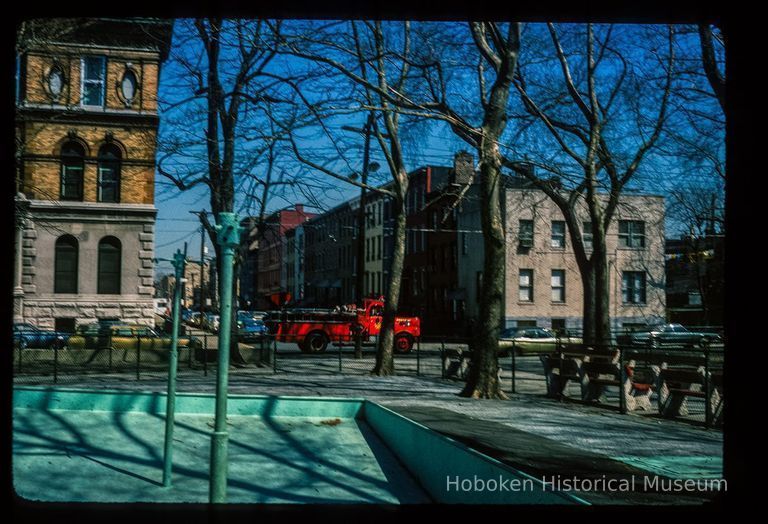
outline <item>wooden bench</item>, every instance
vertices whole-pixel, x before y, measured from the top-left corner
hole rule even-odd
[[[661,370],[661,385],[659,389],[659,411],[664,417],[688,416],[687,399],[691,397],[704,399],[706,401],[707,394],[706,389],[706,378],[703,366],[696,369],[679,369],[667,368]],[[710,409],[713,414],[720,403],[720,397],[717,387],[710,386]]]
[[[572,380],[578,383],[581,389],[581,399],[592,398],[601,384],[599,380],[607,380],[607,377],[597,377],[601,373],[594,374],[599,371],[597,367],[602,363],[609,363],[614,362],[618,359],[619,351],[596,351],[587,349],[575,351],[571,350],[548,354],[539,355],[547,384],[547,396],[553,398],[562,398],[568,382]],[[594,383],[590,388],[589,381],[586,371],[593,372]],[[589,365],[584,366],[588,361]]]
[[[623,376],[618,362],[609,356],[598,358],[593,357],[583,360],[582,367],[584,377],[582,395],[582,400],[586,402],[600,402],[604,399],[605,389],[609,386],[614,386],[619,387],[621,392],[623,384],[626,382],[626,375]]]

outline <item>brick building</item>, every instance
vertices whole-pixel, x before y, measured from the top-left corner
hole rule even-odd
[[[255,309],[266,309],[272,307],[267,296],[287,290],[286,241],[285,233],[315,216],[317,214],[305,211],[303,205],[297,203],[293,209],[284,209],[274,212],[265,218],[262,230],[259,234],[254,226],[249,234],[249,247],[243,266],[252,265],[246,270],[253,272],[255,287],[250,293],[246,306]],[[246,290],[242,288],[242,280],[239,296],[245,297]]]
[[[564,219],[558,207],[542,191],[508,183],[505,195],[505,215],[507,248],[506,267],[505,322],[508,327],[534,325],[559,329],[582,329],[583,295],[581,279]],[[663,196],[628,194],[622,195],[606,235],[609,268],[610,314],[613,329],[642,326],[665,320],[664,220],[665,208]],[[590,226],[587,209],[583,204],[579,209],[583,234],[588,243]]]
[[[173,22],[150,19],[40,19],[24,22],[18,37],[16,136],[17,146],[17,210],[16,279],[14,293],[14,321],[28,321],[41,327],[71,330],[78,324],[92,322],[99,318],[116,318],[148,324],[153,324],[153,257],[156,208],[154,204],[154,174],[156,135],[158,126],[157,95],[160,66],[169,51]]]

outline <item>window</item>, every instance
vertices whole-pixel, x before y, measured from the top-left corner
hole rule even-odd
[[[121,243],[116,237],[105,237],[99,242],[98,253],[98,273],[97,294],[120,294],[121,252]]]
[[[619,246],[623,248],[645,248],[645,240],[644,221],[619,220]]]
[[[566,318],[551,318],[551,328],[556,334],[560,335],[564,334],[566,327]]]
[[[519,243],[520,247],[529,248],[533,246],[533,220],[519,220]]]
[[[582,233],[584,245],[585,249],[592,249],[593,245],[592,223],[586,220],[583,224],[583,233]]]
[[[70,141],[63,145],[61,151],[61,167],[60,194],[60,199],[64,200],[83,201],[83,183],[84,161],[85,152],[83,147],[76,142]]]
[[[558,302],[562,303],[565,302],[565,270],[552,270],[551,279],[551,296],[552,302]]]
[[[121,154],[119,148],[114,145],[109,144],[101,147],[99,151],[98,162],[98,202],[111,202],[116,203],[120,201],[120,180],[121,164],[120,166]]]
[[[565,248],[565,221],[553,221],[552,224],[551,247],[561,249]]]
[[[54,327],[55,331],[64,333],[73,334],[75,331],[75,318],[54,318]]]
[[[645,272],[639,271],[624,271],[622,274],[622,291],[623,303],[628,304],[646,304],[646,277]]]
[[[54,280],[54,293],[78,293],[78,242],[76,238],[70,235],[65,235],[58,238],[55,245]]]
[[[84,57],[82,61],[82,104],[86,106],[103,107],[104,103],[105,79],[105,57],[97,56],[92,56],[88,57]]]
[[[128,69],[124,73],[121,82],[121,93],[126,106],[130,106],[132,103],[136,95],[138,86],[138,81],[135,74],[132,70]]]
[[[524,302],[533,302],[533,269],[520,269],[519,276],[519,301]]]

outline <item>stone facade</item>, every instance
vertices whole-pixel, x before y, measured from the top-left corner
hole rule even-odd
[[[17,247],[18,280],[14,320],[28,322],[43,328],[91,323],[100,318],[118,318],[131,323],[153,324],[153,259],[156,209],[154,205],[154,168],[157,128],[157,94],[160,65],[167,55],[172,31],[172,22],[143,19],[41,19],[28,22],[20,37],[19,74],[16,121],[18,169],[17,174],[18,204],[21,245]],[[75,293],[55,292],[57,241],[65,235],[76,242]],[[106,236],[117,240],[119,247],[119,275],[114,280],[120,293],[99,293],[99,244]],[[104,145],[120,153],[117,201],[99,200],[100,151]],[[67,143],[77,144],[83,152],[81,197],[65,199],[62,148]],[[82,67],[88,58],[98,59],[103,66],[96,81],[99,103],[84,100],[86,81]],[[44,41],[33,35],[49,35]],[[55,26],[66,31],[47,30]]]

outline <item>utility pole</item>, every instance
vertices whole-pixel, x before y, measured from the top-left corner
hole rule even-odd
[[[204,271],[205,240],[205,232],[204,227],[201,222],[201,236],[200,259],[200,271],[201,275],[200,280],[200,318],[201,322],[204,315],[205,302],[204,285],[205,280]]]
[[[366,237],[366,201],[367,191],[365,186],[367,185],[371,130],[373,123],[374,113],[370,112],[363,132],[365,136],[361,182],[360,204],[358,212],[358,236],[356,266],[356,294],[355,301],[358,308],[363,307]],[[356,336],[355,341],[355,350],[354,354],[356,359],[362,359],[362,336]]]

